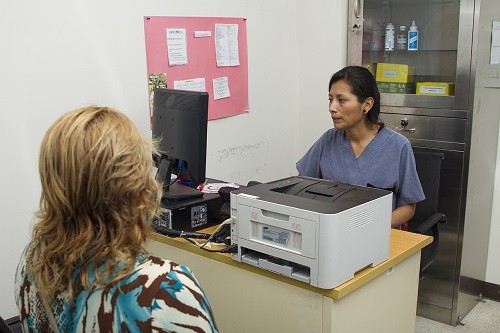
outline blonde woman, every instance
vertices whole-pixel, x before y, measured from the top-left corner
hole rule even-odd
[[[187,267],[148,255],[143,247],[150,231],[149,223],[158,213],[162,189],[152,174],[152,154],[155,150],[150,141],[143,138],[130,120],[123,114],[111,108],[101,107],[88,107],[69,112],[57,120],[46,133],[41,144],[39,166],[42,189],[40,205],[32,237],[20,260],[16,276],[16,299],[25,332],[100,332],[217,332],[217,327],[208,301],[198,282]]]

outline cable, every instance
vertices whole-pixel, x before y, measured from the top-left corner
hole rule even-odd
[[[230,224],[234,222],[234,218],[230,217],[221,223],[216,229],[204,243],[200,245],[197,245],[199,248],[208,252],[230,253],[236,253],[237,251],[237,244],[232,244],[228,246],[225,248],[216,250],[204,248],[209,243],[211,243],[211,240],[219,233],[221,229]],[[230,228],[228,234],[230,238]],[[193,241],[192,243],[197,243]]]
[[[230,245],[223,242],[224,244],[228,245],[226,248],[218,249],[217,250],[205,248],[211,241],[214,238],[218,239],[217,235],[221,232],[219,231],[227,225],[233,223],[234,219],[231,217],[222,222],[216,229],[212,234],[201,233],[197,232],[191,232],[176,230],[165,227],[152,223],[152,226],[155,231],[163,235],[171,237],[182,238],[186,240],[201,249],[208,252],[231,253],[237,253],[237,244],[232,244]],[[230,237],[230,229],[222,233],[220,237],[227,234],[224,238]],[[200,244],[193,239],[205,239],[206,241]]]
[[[220,252],[223,253],[237,253],[238,251],[238,245],[236,244],[232,244],[230,245],[226,248],[221,250]]]
[[[201,249],[203,249],[207,244],[211,242],[212,238],[217,234],[222,227],[228,224],[230,224],[234,222],[234,218],[232,216],[221,223],[211,235],[207,239],[205,243],[200,246]]]
[[[152,223],[152,227],[159,233],[168,236],[173,237],[188,238],[203,239],[207,239],[212,236],[210,234],[195,232],[191,232],[172,229],[155,224],[157,223]]]
[[[230,253],[235,253],[234,251],[234,247],[233,245],[229,245],[228,247],[221,249],[214,250],[212,249],[207,249],[206,247],[222,228],[227,225],[233,223],[234,219],[234,218],[231,217],[222,222],[216,229],[206,240],[204,243],[200,244],[195,241],[191,239],[187,239],[186,237],[182,237],[187,240],[201,249],[208,252]],[[230,229],[229,231],[229,236],[230,234]]]

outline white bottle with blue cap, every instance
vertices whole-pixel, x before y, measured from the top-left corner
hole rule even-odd
[[[418,50],[418,47],[419,33],[417,29],[417,27],[414,20],[413,21],[408,32],[408,50],[411,51]]]

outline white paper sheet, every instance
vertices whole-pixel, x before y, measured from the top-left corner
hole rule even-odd
[[[223,187],[226,187],[239,188],[239,185],[235,183],[207,183],[201,187],[202,192],[207,193],[218,193],[219,189]]]
[[[500,21],[492,21],[492,29],[490,57],[490,64],[500,64]]]
[[[188,62],[187,55],[186,30],[187,29],[166,29],[167,43],[169,66],[185,65]]]
[[[226,77],[219,77],[221,78],[217,78],[213,79],[213,92],[214,100],[230,97],[230,93],[229,89],[228,78]]]
[[[211,37],[211,31],[195,31],[194,33],[194,37],[196,38],[200,38]]]
[[[239,66],[240,62],[239,63],[238,28],[238,24],[215,24],[215,39],[216,59],[217,67],[235,66]]]
[[[193,78],[195,79],[179,80],[175,80],[174,83],[174,89],[188,90],[193,91],[205,92],[206,90],[206,85],[205,78]]]

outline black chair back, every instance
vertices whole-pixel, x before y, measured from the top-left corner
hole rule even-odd
[[[444,158],[444,154],[436,152],[418,152],[414,152],[417,171],[426,199],[417,203],[414,217],[409,222],[408,227],[409,231],[416,232],[432,236],[434,238],[432,243],[422,249],[420,269],[420,274],[436,259],[439,243],[439,231],[438,222],[445,222],[446,218],[443,213],[438,212],[438,204],[441,167],[441,162]]]

